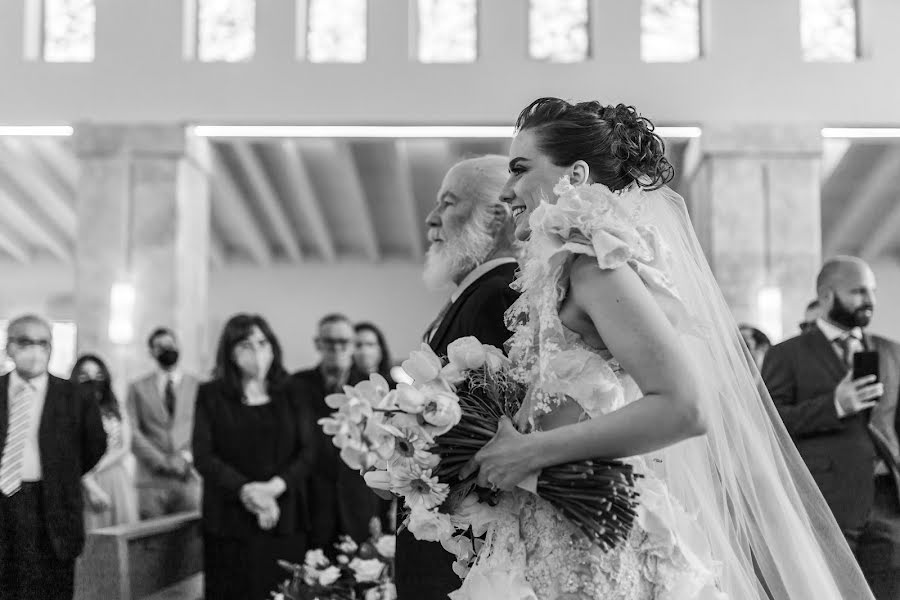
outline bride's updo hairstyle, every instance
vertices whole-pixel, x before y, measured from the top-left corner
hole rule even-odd
[[[665,144],[661,137],[654,133],[654,125],[650,120],[639,115],[634,107],[621,104],[605,106],[596,101],[573,104],[559,98],[545,97],[534,101],[519,113],[515,127],[516,131],[532,130],[536,136],[538,147],[556,166],[568,166],[581,159],[589,165],[591,181],[602,184],[615,191],[625,188],[634,182],[646,189],[658,189],[674,178],[674,169],[665,156]]]

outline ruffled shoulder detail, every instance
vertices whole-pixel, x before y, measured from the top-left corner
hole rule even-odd
[[[554,204],[543,202],[532,214],[529,221],[532,231],[521,272],[513,287],[523,292],[545,281],[551,271],[566,264],[576,256],[584,254],[594,257],[601,269],[615,269],[627,264],[636,272],[657,300],[673,324],[680,329],[686,329],[690,320],[688,311],[669,276],[669,252],[657,229],[646,218],[646,198],[642,189],[636,186],[615,193],[602,184],[574,186],[563,177],[553,190],[559,200]],[[567,283],[567,269],[563,269],[561,285],[563,294]]]

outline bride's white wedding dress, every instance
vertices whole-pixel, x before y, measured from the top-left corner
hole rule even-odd
[[[487,531],[484,547],[452,600],[727,600],[871,598],[826,508],[807,473],[785,483],[801,463],[795,454],[784,460],[786,434],[764,434],[758,442],[754,428],[774,425],[738,425],[775,411],[720,408],[710,428],[709,438],[695,438],[659,452],[626,459],[641,476],[636,482],[640,500],[634,527],[628,539],[610,551],[601,550],[545,500],[523,490],[505,494]],[[646,201],[664,201],[635,187],[619,194],[599,185],[574,187],[562,180],[554,191],[559,196],[556,204],[542,203],[531,216],[531,234],[515,286],[523,294],[506,316],[513,332],[508,351],[519,377],[529,385],[529,396],[519,415],[520,427],[551,428],[612,412],[641,397],[641,391],[606,349],[591,347],[560,321],[559,311],[568,289],[569,269],[576,255],[589,255],[604,269],[633,268],[677,330],[720,358],[726,353],[710,341],[716,333],[710,322],[697,317],[699,286],[686,299],[675,284],[686,279],[673,260],[687,260],[683,247],[674,258],[668,245],[671,228],[661,227],[647,213]],[[718,391],[720,401],[735,405],[750,393],[731,380],[741,377],[726,374]],[[717,447],[731,427],[731,443],[759,444],[758,458],[734,460],[731,449]],[[757,404],[762,400],[752,383],[752,372],[744,367]],[[741,491],[756,484],[763,499]],[[823,543],[836,546],[821,552]],[[817,512],[811,516],[804,511],[811,507]],[[828,532],[817,536],[815,527]],[[791,561],[804,563],[795,569]]]
[[[697,522],[668,492],[665,482],[655,473],[653,456],[627,459],[643,477],[636,480],[641,502],[633,531],[625,543],[606,553],[589,540],[549,503],[528,492],[518,491],[501,503],[505,515],[489,529],[486,543],[462,590],[474,597],[492,597],[473,588],[491,578],[504,582],[504,598],[643,600],[719,599],[726,597],[716,591],[717,568]],[[564,190],[556,205],[543,204],[532,220],[532,234],[516,287],[522,294],[508,315],[515,328],[508,352],[522,378],[530,385],[529,399],[520,417],[538,430],[550,421],[556,426],[616,410],[640,397],[641,392],[606,349],[591,347],[561,323],[558,311],[568,287],[568,271],[575,254],[593,255],[603,269],[630,265],[670,311],[678,305],[677,294],[667,280],[658,239],[648,230],[639,231],[617,205],[593,206],[587,215],[582,201],[573,188]],[[564,242],[551,234],[567,230],[577,233]],[[599,221],[585,229],[584,217]],[[683,311],[671,314],[674,320],[683,316]],[[590,230],[590,238],[579,234]]]

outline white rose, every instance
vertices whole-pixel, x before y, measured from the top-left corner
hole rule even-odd
[[[400,383],[396,389],[396,402],[399,409],[406,413],[413,414],[421,413],[426,403],[426,398],[423,393],[411,385]]]
[[[339,551],[345,554],[353,554],[357,551],[358,547],[356,543],[351,537],[347,536],[341,536],[340,541],[336,546]]]
[[[463,370],[467,369],[471,370],[481,368],[485,363],[487,356],[484,347],[474,336],[467,336],[454,341],[447,347],[448,357],[449,361]]]
[[[397,597],[396,588],[393,583],[388,582],[379,586],[371,588],[365,592],[364,600],[396,600]]]
[[[484,535],[487,529],[488,525],[496,520],[498,516],[498,509],[487,504],[479,501],[477,495],[473,493],[468,495],[455,509],[452,517],[452,521],[456,527],[463,529],[471,526],[474,535],[477,537]]]
[[[375,547],[376,551],[382,556],[389,559],[393,558],[395,556],[396,548],[396,537],[392,535],[385,535],[376,540]]]
[[[349,559],[347,556],[343,555],[338,555],[336,559],[337,563],[341,565],[346,565],[349,563]]]
[[[319,585],[326,587],[331,585],[339,579],[341,575],[341,571],[337,566],[332,566],[318,573],[318,581]]]
[[[508,360],[502,351],[492,346],[485,346],[486,354],[486,363],[489,369],[494,372],[501,372],[508,364]]]
[[[428,395],[422,415],[425,421],[436,428],[432,435],[439,436],[453,428],[460,420],[462,415],[458,397],[454,394],[443,392]]]
[[[357,582],[364,583],[377,581],[381,575],[384,569],[384,563],[377,559],[363,559],[355,558],[350,562],[349,566],[354,572]]]
[[[321,549],[307,550],[304,561],[306,566],[313,569],[328,566],[330,563]]]
[[[401,364],[403,370],[418,383],[425,383],[434,379],[439,375],[442,365],[440,359],[427,344],[422,344],[421,350],[413,351],[408,359]]]
[[[449,515],[435,511],[428,510],[420,506],[417,506],[412,509],[410,514],[408,528],[413,534],[416,539],[422,541],[438,541],[452,535],[455,530]]]

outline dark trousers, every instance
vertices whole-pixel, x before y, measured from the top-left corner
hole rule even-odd
[[[862,527],[844,532],[851,547],[872,590],[876,600],[900,600],[900,504],[897,497],[897,488],[890,476],[880,476],[875,478],[875,492],[874,501],[866,522]]]
[[[74,578],[75,560],[60,560],[54,552],[47,530],[40,483],[25,483],[17,493],[8,498],[0,494],[0,600],[71,600],[74,592]]]
[[[283,560],[295,563],[303,563],[306,547],[306,540],[303,534],[280,536],[261,531],[247,538],[232,538],[204,533],[204,572],[205,600],[271,600],[270,592],[275,591],[278,585],[290,577],[290,573],[281,568],[276,561]]]
[[[463,582],[452,570],[454,556],[443,549],[441,543],[416,540],[407,528],[397,534],[395,562],[395,583],[397,591],[397,600],[446,600],[449,593],[460,588]]]

